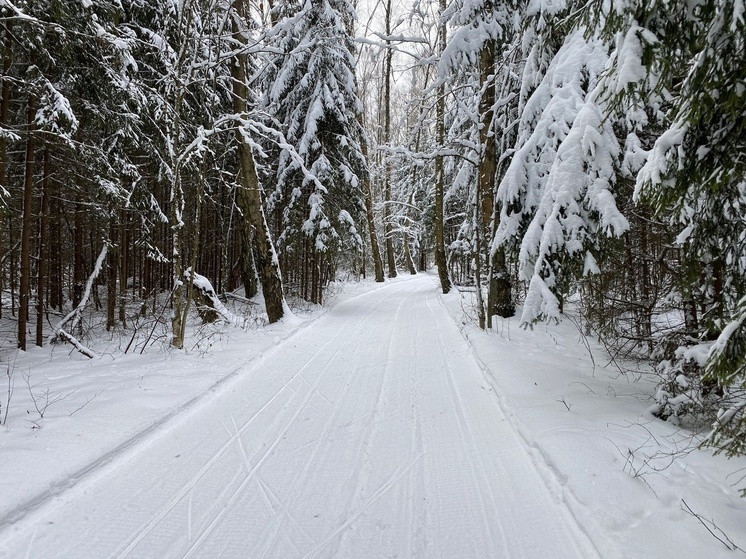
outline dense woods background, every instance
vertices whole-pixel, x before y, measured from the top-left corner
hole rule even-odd
[[[390,0],[357,6],[345,0],[274,1],[267,4],[233,0],[0,0],[0,51],[2,59],[0,114],[0,305],[4,347],[68,342],[90,358],[96,355],[85,343],[99,328],[127,338],[148,319],[169,328],[171,345],[183,348],[187,321],[236,318],[220,303],[227,297],[245,302],[262,292],[269,322],[287,313],[286,298],[322,304],[330,282],[372,274],[377,281],[436,265],[444,293],[454,284],[476,287],[476,318],[484,329],[520,310],[523,325],[558,319],[570,309],[585,333],[601,339],[616,362],[649,361],[660,376],[656,414],[665,419],[715,425],[708,442],[727,453],[743,453],[746,434],[746,9],[742,0],[673,1],[465,0],[395,4]],[[96,308],[100,324],[82,310]]]

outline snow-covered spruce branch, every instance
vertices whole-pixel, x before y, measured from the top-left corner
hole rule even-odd
[[[0,21],[8,22],[11,21],[20,21],[42,25],[47,25],[59,31],[66,31],[59,25],[41,20],[25,13],[15,6],[14,3],[7,0],[0,0],[0,8],[6,8],[12,11],[13,15],[2,17],[0,17]]]
[[[280,148],[286,152],[303,175],[304,181],[310,181],[317,189],[326,190],[326,189],[313,172],[306,167],[303,158],[298,152],[294,146],[288,142],[284,135],[279,129],[275,129],[254,121],[245,121],[245,125],[251,130],[270,139]],[[249,138],[249,142],[253,149],[262,149]]]
[[[178,160],[183,163],[190,160],[195,154],[200,155],[206,150],[206,143],[209,138],[220,133],[240,131],[245,142],[255,151],[261,155],[265,155],[261,145],[254,141],[248,132],[252,132],[267,138],[274,142],[280,149],[284,150],[303,175],[305,181],[310,181],[317,189],[326,190],[314,173],[307,169],[301,156],[293,145],[289,143],[281,131],[249,119],[242,115],[236,114],[229,114],[223,116],[215,121],[210,129],[206,129],[202,126],[198,127],[197,135],[183,150]]]

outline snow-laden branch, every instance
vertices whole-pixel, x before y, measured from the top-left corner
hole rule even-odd
[[[209,305],[229,323],[232,325],[242,327],[244,322],[242,319],[228,310],[218,297],[209,279],[195,272],[189,268],[183,273],[188,282],[191,280],[192,284],[199,292],[199,293],[209,301]]]
[[[108,252],[108,242],[106,242],[103,247],[97,259],[93,270],[86,283],[84,292],[78,305],[53,328],[50,337],[50,342],[55,343],[59,340],[71,342],[80,352],[90,358],[96,357],[96,353],[87,348],[71,335],[62,328],[72,319],[70,331],[74,331],[77,327],[81,319],[83,310],[87,304],[91,294],[91,290],[94,282],[99,275]]]

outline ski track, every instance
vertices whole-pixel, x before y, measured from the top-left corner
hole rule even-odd
[[[0,528],[0,557],[79,557],[224,557],[228,558],[365,557],[479,558],[484,557],[567,558],[599,556],[554,480],[556,475],[514,423],[508,409],[441,303],[432,276],[418,276],[350,299],[298,331],[226,383],[211,400],[157,425],[157,435],[125,447],[126,453],[106,457],[108,468],[63,490],[55,487],[45,503],[34,503],[34,512]]]

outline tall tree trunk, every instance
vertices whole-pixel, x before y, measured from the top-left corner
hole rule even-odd
[[[473,253],[474,255],[474,274],[477,311],[479,326],[482,330],[486,328],[486,312],[482,290],[482,234],[483,226],[479,204],[481,191],[480,181],[478,180],[473,213],[474,225],[475,248]]]
[[[198,182],[196,195],[195,206],[194,226],[193,227],[191,259],[189,268],[186,303],[184,314],[188,316],[191,303],[195,298],[195,288],[193,278],[195,278],[197,262],[199,257],[201,236],[201,229],[200,224],[202,213],[202,209],[204,194],[204,169],[196,178]],[[186,319],[182,324],[182,331],[181,335],[183,340],[185,333],[185,327]]]
[[[419,238],[419,249],[418,268],[421,273],[427,271],[427,252],[422,233],[420,233]]]
[[[114,328],[116,324],[115,319],[117,291],[116,289],[117,271],[117,251],[115,251],[113,246],[110,246],[107,255],[107,313],[106,330],[109,331]],[[114,220],[115,210],[111,209],[109,219],[109,243],[113,243],[113,241],[116,237],[116,230]]]
[[[260,278],[266,309],[270,323],[276,322],[284,316],[285,306],[281,274],[278,259],[272,241],[263,208],[262,195],[251,148],[243,134],[247,132],[240,128],[236,131],[238,142],[238,156],[241,170],[237,201],[240,209],[248,218],[256,233],[255,240],[257,255],[257,266],[260,271]],[[247,97],[246,76],[247,60],[245,52],[239,52],[231,66],[233,90],[233,104],[235,112],[245,116],[247,112]],[[244,0],[233,0],[233,7],[235,14],[232,20],[232,31],[234,40],[240,45],[246,45],[246,38],[242,31],[246,21],[246,10]]]
[[[60,193],[60,184],[56,181],[52,181],[53,186],[50,198],[50,232],[49,236],[50,242],[49,258],[50,264],[50,274],[49,283],[50,285],[48,306],[61,311],[64,299],[62,245],[62,205]]]
[[[391,91],[392,69],[392,54],[390,37],[391,33],[392,1],[387,0],[385,8],[385,19],[386,49],[384,63],[384,139],[385,144],[389,145],[391,141]],[[385,155],[386,160],[385,164],[384,211],[384,231],[388,270],[389,278],[395,278],[397,274],[393,242],[393,236],[391,222],[391,208],[390,203],[392,199],[392,171],[389,157]]]
[[[29,317],[30,278],[31,274],[30,265],[30,248],[31,240],[34,167],[35,151],[34,120],[36,112],[36,98],[32,95],[28,101],[27,131],[23,206],[21,240],[20,285],[19,298],[18,333],[18,347],[25,351],[27,342],[27,324]]]
[[[36,327],[36,346],[43,347],[43,334],[45,295],[47,268],[47,254],[48,224],[49,190],[49,179],[51,171],[51,166],[48,147],[44,150],[43,163],[43,177],[41,185],[42,189],[41,194],[42,198],[41,205],[38,244],[37,306]]]
[[[6,37],[3,55],[3,75],[6,79],[2,80],[0,104],[0,125],[3,129],[7,128],[10,100],[10,80],[8,79],[12,62],[12,53],[13,41],[10,33],[6,31]],[[4,190],[7,179],[7,140],[4,135],[0,137],[0,191]],[[2,319],[3,308],[2,299],[4,274],[3,276],[2,260],[0,260],[0,317]],[[9,213],[6,203],[0,203],[0,231],[2,231],[4,216]],[[4,234],[0,234],[0,259],[4,257]],[[10,241],[8,245],[9,250],[13,250]]]
[[[405,256],[405,260],[408,270],[411,275],[416,275],[417,271],[411,252],[408,229],[403,232],[403,240]],[[414,202],[414,193],[412,192],[409,197],[406,213],[407,222],[411,221],[410,220],[411,209]]]
[[[444,239],[444,189],[445,185],[444,166],[444,158],[442,154],[445,142],[445,84],[441,84],[438,89],[438,97],[436,105],[436,124],[437,146],[438,152],[435,158],[435,252],[435,260],[438,271],[442,291],[445,295],[451,288],[451,283],[448,273]],[[439,53],[443,53],[446,46],[446,25],[444,20],[439,27],[438,38]],[[446,0],[439,0],[439,8],[440,14],[444,14],[446,7]]]
[[[384,269],[379,246],[378,237],[375,226],[372,197],[372,191],[370,181],[370,173],[366,170],[363,182],[363,190],[366,213],[366,219],[370,236],[371,250],[374,266],[375,282],[384,282]],[[368,147],[367,140],[364,139],[361,143],[362,154],[366,161],[368,160]],[[363,261],[363,271],[365,265]]]
[[[73,290],[72,297],[73,307],[77,307],[82,299],[85,280],[85,266],[83,250],[84,242],[84,221],[85,217],[83,207],[81,190],[82,186],[79,183],[75,198],[73,243],[74,247],[73,264]]]
[[[124,329],[127,327],[126,320],[126,300],[128,279],[128,269],[127,264],[129,255],[128,236],[128,217],[126,208],[120,211],[120,217],[119,221],[120,227],[120,238],[119,243],[120,247],[119,254],[119,292],[118,296],[119,310],[119,321]]]
[[[495,189],[497,185],[497,157],[496,134],[494,128],[494,106],[496,99],[496,44],[494,40],[488,40],[480,53],[480,82],[483,92],[480,102],[480,143],[482,151],[479,167],[479,185],[482,223],[480,230],[484,239],[493,239],[496,233],[500,214],[495,202]],[[512,287],[505,260],[505,253],[503,248],[492,249],[490,242],[483,242],[484,252],[479,250],[479,259],[484,257],[488,265],[488,290],[486,310],[486,327],[492,328],[492,317],[496,315],[506,318],[515,315],[515,307],[512,296]]]
[[[252,298],[258,293],[257,276],[253,254],[252,243],[252,226],[248,215],[242,215],[239,221],[238,227],[241,250],[239,258],[240,272],[246,298]],[[238,206],[238,192],[236,198],[236,203]]]
[[[182,349],[184,345],[184,323],[186,319],[184,315],[184,288],[183,284],[184,272],[183,240],[182,236],[184,224],[182,218],[184,207],[184,196],[180,166],[177,161],[173,168],[174,177],[171,186],[169,219],[172,236],[172,254],[171,261],[173,266],[172,275],[173,292],[172,297],[173,306],[172,321],[172,346],[178,349]],[[180,104],[177,99],[174,121],[174,131],[172,136],[174,153],[178,153],[177,144],[179,133],[179,118]]]

